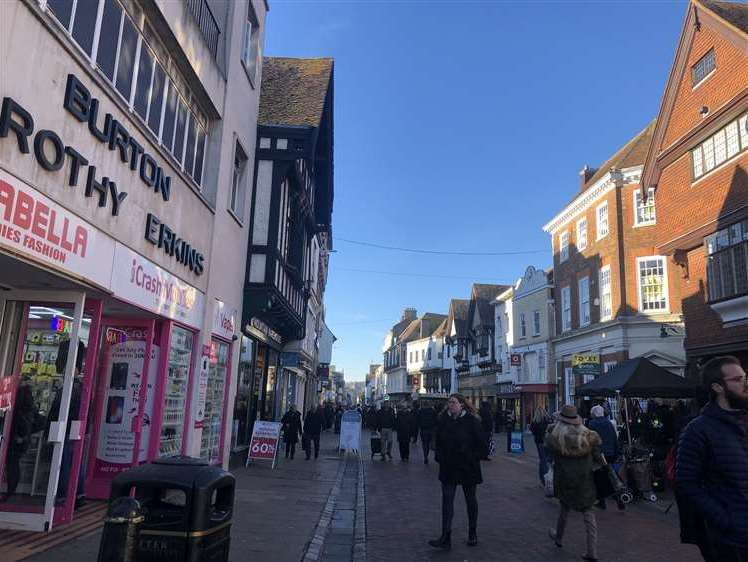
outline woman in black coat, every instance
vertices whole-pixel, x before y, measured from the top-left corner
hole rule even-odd
[[[451,527],[454,511],[454,498],[457,486],[461,484],[466,500],[469,524],[469,535],[467,543],[470,547],[477,545],[477,523],[478,509],[476,493],[477,484],[482,483],[480,460],[487,455],[487,444],[483,434],[480,421],[473,409],[461,394],[452,394],[449,399],[446,411],[440,416],[436,436],[436,459],[439,464],[439,479],[442,485],[442,533],[439,539],[428,541],[434,548],[451,549]]]
[[[284,433],[284,441],[286,445],[285,452],[285,457],[293,459],[295,454],[295,448],[300,436],[302,435],[302,428],[301,415],[296,409],[295,405],[291,405],[288,411],[283,417],[281,421]]]

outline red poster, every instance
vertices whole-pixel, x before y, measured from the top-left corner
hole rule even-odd
[[[248,459],[255,459],[274,460],[280,436],[281,424],[278,422],[256,421],[254,425],[250,448],[248,455]]]

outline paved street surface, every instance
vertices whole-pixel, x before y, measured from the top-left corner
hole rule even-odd
[[[381,462],[379,458],[366,464],[367,508],[367,559],[371,562],[392,560],[474,561],[579,561],[584,551],[584,529],[581,515],[575,513],[570,517],[563,548],[558,550],[548,537],[548,529],[556,523],[557,500],[544,498],[544,490],[539,487],[535,452],[531,437],[526,437],[527,453],[510,456],[505,453],[505,435],[499,433],[496,459],[482,463],[484,483],[478,487],[479,514],[477,547],[467,547],[467,520],[464,498],[458,488],[452,539],[453,546],[449,553],[431,548],[425,541],[439,537],[441,523],[438,466],[434,461],[424,467],[419,443],[411,448],[410,463],[400,463],[396,443],[393,448],[393,461]],[[696,562],[700,560],[695,547],[680,544],[676,511],[663,516],[654,504],[632,506],[623,514],[610,502],[606,512],[597,511],[599,534],[599,556],[601,561],[661,561]]]
[[[274,562],[421,561],[578,561],[584,550],[584,532],[581,516],[571,517],[563,549],[557,549],[546,535],[556,518],[557,501],[546,498],[537,481],[534,449],[515,457],[499,452],[494,460],[483,463],[484,484],[479,487],[479,547],[466,547],[467,528],[464,500],[458,492],[451,553],[433,549],[425,543],[440,533],[440,492],[437,463],[423,464],[419,445],[411,447],[411,463],[400,463],[395,443],[392,461],[370,460],[368,432],[363,433],[362,463],[353,455],[337,458],[336,435],[326,431],[322,441],[323,448],[318,461],[305,461],[301,452],[292,463],[282,460],[274,472],[266,465],[237,470],[236,510],[232,530],[231,562],[262,561]],[[676,511],[662,514],[667,503],[654,504],[638,504],[621,513],[612,504],[607,511],[598,513],[601,561],[658,561],[699,562],[695,548],[679,544]],[[29,561],[96,561],[100,532],[26,559]]]

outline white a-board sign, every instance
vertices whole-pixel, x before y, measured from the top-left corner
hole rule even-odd
[[[349,410],[344,413],[341,420],[341,427],[339,449],[358,451],[360,448],[361,432],[361,416],[356,410]]]

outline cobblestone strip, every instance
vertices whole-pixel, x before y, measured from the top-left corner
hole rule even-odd
[[[356,508],[356,518],[353,555],[353,562],[366,562],[366,497],[365,474],[365,467],[363,457],[359,454],[358,486]]]
[[[330,492],[325,506],[322,511],[320,518],[315,528],[313,537],[307,546],[302,558],[302,562],[315,562],[321,560],[325,540],[331,524],[337,498],[340,492],[345,470],[345,461],[340,463],[337,473],[335,482]]]

